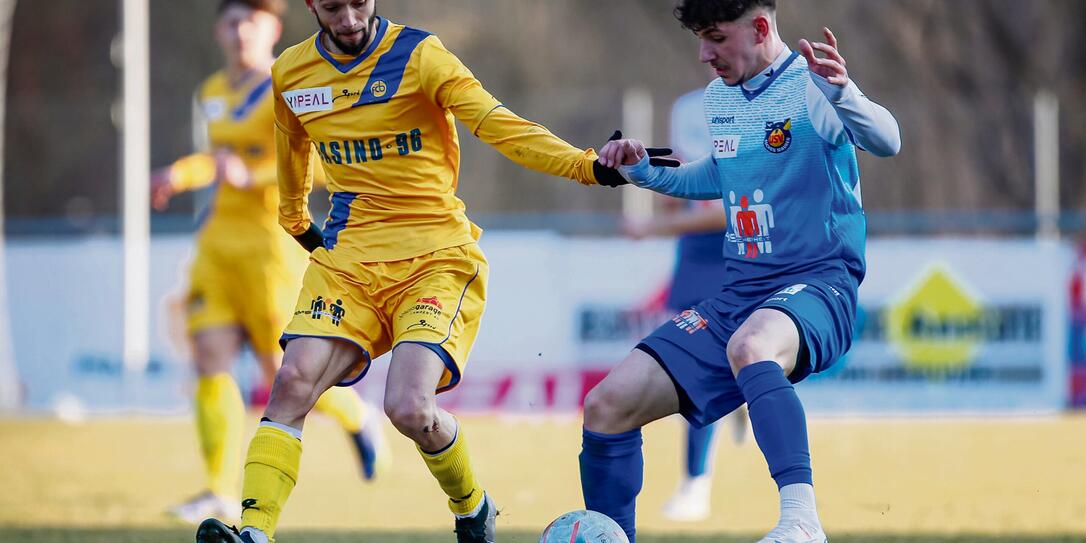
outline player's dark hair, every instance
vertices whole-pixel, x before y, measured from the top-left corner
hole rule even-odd
[[[287,7],[285,0],[220,0],[219,6],[217,12],[221,13],[231,6],[236,5],[247,7],[254,10],[266,12],[281,17],[286,13]]]
[[[699,32],[722,22],[733,22],[742,17],[755,8],[765,8],[771,11],[776,11],[776,0],[681,0],[680,4],[674,9],[674,15],[681,23],[683,27],[695,32]]]

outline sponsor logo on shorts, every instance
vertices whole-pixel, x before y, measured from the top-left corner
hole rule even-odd
[[[415,304],[402,311],[397,318],[403,319],[407,318],[423,320],[428,318],[431,319],[440,319],[443,315],[443,305],[437,297],[424,297],[418,298]]]
[[[330,298],[326,299],[322,296],[318,296],[317,298],[313,299],[309,310],[300,310],[295,312],[295,316],[302,315],[309,315],[311,319],[320,320],[327,317],[331,323],[338,327],[346,313],[342,299],[336,299],[333,303]]]
[[[417,328],[424,328],[435,331],[438,330],[436,326],[425,319],[420,319],[418,322],[414,323],[407,327],[407,330],[411,330]]]
[[[672,318],[672,322],[681,329],[686,331],[690,334],[708,328],[708,321],[701,316],[696,310],[690,309],[682,312]]]
[[[421,304],[425,304],[434,306],[440,310],[443,309],[443,305],[436,296],[428,297],[418,298],[417,302]]]
[[[806,284],[795,284],[778,292],[777,295],[782,295],[791,296],[797,294],[803,290],[809,285]]]

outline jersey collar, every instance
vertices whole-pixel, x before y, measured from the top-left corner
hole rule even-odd
[[[368,48],[353,59],[345,63],[339,62],[324,46],[321,38],[324,32],[323,29],[316,34],[315,41],[315,46],[320,55],[334,67],[342,73],[347,73],[364,61],[374,52],[381,42],[386,32],[388,25],[388,20],[382,17],[377,17],[378,27],[374,38]]]
[[[744,82],[740,86],[744,95],[748,100],[752,100],[758,96],[768,88],[779,75],[785,71],[798,56],[798,52],[793,52],[786,46],[768,68],[759,74]]]

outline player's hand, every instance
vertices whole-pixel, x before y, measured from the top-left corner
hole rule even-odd
[[[158,211],[164,211],[168,206],[169,201],[175,193],[172,183],[172,177],[171,168],[166,168],[155,170],[151,175],[151,203],[153,208]]]
[[[252,183],[250,171],[241,158],[232,152],[225,150],[220,150],[215,152],[216,170],[216,182],[225,183],[241,189],[249,187]]]
[[[617,138],[613,136],[599,151],[599,160],[602,165],[612,168],[616,168],[623,165],[628,166],[636,164],[645,157],[647,151],[644,145],[641,141],[633,139],[621,139],[621,132],[615,132]]]
[[[642,142],[632,139],[623,139],[621,131],[616,130],[599,152],[599,159],[592,164],[597,183],[607,186],[617,186],[629,183],[618,172],[616,168],[623,165],[628,166],[636,164],[647,154],[650,158],[650,165],[664,167],[677,167],[681,165],[680,161],[666,157],[672,155],[673,151],[669,148],[645,148]]]
[[[830,29],[824,27],[823,31],[826,39],[826,43],[818,42],[812,43],[805,39],[801,39],[798,44],[798,49],[806,59],[810,70],[825,79],[832,84],[840,86],[846,86],[849,80],[845,60],[840,54],[837,48],[837,41]],[[823,53],[826,57],[820,58],[815,55],[816,51]]]

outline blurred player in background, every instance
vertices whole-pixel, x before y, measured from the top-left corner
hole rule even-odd
[[[459,166],[459,146],[455,120],[519,165],[586,184],[625,184],[617,171],[599,166],[595,153],[570,146],[543,127],[520,118],[494,98],[436,36],[377,17],[376,0],[306,0],[321,30],[282,54],[272,68],[280,184],[280,223],[312,253],[294,315],[281,340],[286,350],[265,414],[249,449],[244,475],[241,532],[210,518],[196,532],[199,543],[266,543],[273,538],[280,513],[298,478],[304,421],[318,395],[336,385],[348,385],[362,379],[374,358],[391,351],[383,406],[394,426],[416,444],[421,458],[447,496],[459,542],[494,542],[496,508],[475,477],[469,457],[466,433],[454,417],[436,405],[436,394],[459,384],[477,333],[485,302],[488,265],[477,243],[482,231],[467,219],[463,202],[455,196]],[[311,222],[306,205],[312,182],[311,149],[315,148],[328,178],[332,207],[323,231]]]
[[[181,159],[152,174],[152,205],[162,211],[175,193],[214,185],[215,193],[198,236],[186,304],[189,333],[192,339],[197,381],[194,402],[197,429],[207,475],[206,490],[171,510],[173,515],[192,524],[210,516],[240,518],[237,496],[245,408],[239,389],[230,372],[245,343],[252,348],[270,384],[282,359],[278,339],[299,289],[307,255],[276,223],[277,195],[271,80],[272,50],[280,35],[284,0],[220,0],[215,35],[225,58],[225,67],[204,81],[196,96],[197,121],[206,126],[207,150]],[[363,475],[367,480],[374,476],[380,444],[380,420],[375,411],[369,410],[352,389],[336,389],[322,396],[316,406],[333,418],[347,431],[359,455]]]
[[[646,219],[628,219],[624,224],[625,233],[636,240],[652,236],[679,236],[675,266],[668,291],[667,308],[673,312],[682,311],[716,295],[720,290],[725,271],[723,253],[727,222],[727,216],[719,201],[684,201],[661,196],[665,212]],[[675,493],[663,506],[664,517],[677,521],[698,521],[709,516],[717,421],[702,427],[686,424],[685,461],[683,477]],[[704,87],[681,96],[673,105],[670,122],[670,140],[676,157],[684,162],[699,159],[711,154],[712,144],[705,121],[703,102]],[[737,443],[744,442],[748,431],[748,421],[745,406],[724,417],[731,422],[733,439]]]
[[[746,403],[754,435],[780,492],[780,522],[759,543],[823,543],[827,540],[816,509],[805,413],[792,384],[835,363],[850,348],[859,285],[865,275],[865,219],[861,203],[856,147],[881,157],[895,155],[900,147],[899,128],[890,112],[865,97],[849,77],[833,33],[824,28],[826,43],[799,42],[799,51],[792,52],[777,34],[775,0],[682,0],[674,15],[700,38],[699,59],[715,68],[718,78],[705,89],[705,116],[714,148],[711,155],[671,170],[653,166],[643,144],[635,140],[611,141],[600,150],[600,162],[619,167],[632,184],[668,195],[695,200],[725,199],[730,226],[725,247],[726,271],[719,294],[681,313],[643,340],[586,398],[581,473],[586,507],[613,517],[635,541],[635,503],[643,481],[642,425],[678,412],[694,425],[706,425]]]

